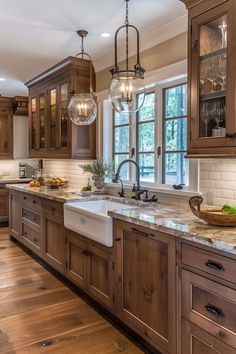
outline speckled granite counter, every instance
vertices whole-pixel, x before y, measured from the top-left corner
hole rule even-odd
[[[191,211],[183,209],[178,209],[164,205],[151,203],[153,205],[144,205],[139,208],[130,210],[118,210],[109,212],[109,215],[115,218],[159,231],[167,233],[177,237],[205,245],[223,251],[236,255],[236,228],[216,227],[208,225],[203,221],[194,216]]]
[[[79,200],[83,197],[76,191],[68,188],[62,189],[48,189],[45,187],[29,187],[28,185],[24,184],[9,184],[6,186],[10,189],[17,191],[34,195],[52,200],[58,201],[61,202],[69,202]]]
[[[0,184],[5,184],[20,183],[27,183],[32,179],[30,178],[22,178],[14,177],[16,178],[10,177],[4,177],[0,179]]]
[[[66,202],[91,200],[95,200],[103,198],[121,202],[121,206],[120,210],[110,211],[108,214],[114,218],[129,222],[173,235],[173,236],[188,240],[236,255],[236,228],[216,227],[208,225],[203,221],[194,216],[190,210],[186,209],[178,209],[163,204],[155,203],[149,203],[138,202],[128,199],[121,199],[117,197],[92,195],[91,197],[82,197],[79,192],[69,188],[58,190],[49,190],[44,187],[38,188],[32,188],[24,184],[9,184],[8,188],[18,191],[61,202]],[[137,209],[122,209],[122,203],[136,205]]]

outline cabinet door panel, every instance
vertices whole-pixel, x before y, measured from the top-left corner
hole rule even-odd
[[[45,213],[44,216],[44,256],[48,262],[58,270],[63,272],[65,268],[65,253],[66,255],[65,238],[63,220],[58,218],[54,217],[47,213]]]
[[[132,326],[143,334],[154,343],[173,353],[175,352],[175,331],[174,327],[175,313],[175,301],[172,295],[175,290],[175,239],[169,236],[151,232],[147,229],[139,227],[133,228],[132,224],[124,223],[118,223],[116,238],[117,239],[115,249],[117,270],[116,271],[116,279],[118,299],[116,306],[118,314]]]
[[[21,232],[21,217],[22,219],[21,210],[21,199],[20,194],[10,192],[9,199],[9,220],[10,234],[18,239],[21,238],[22,233]]]
[[[71,278],[71,280],[78,284],[80,287],[85,288],[87,284],[86,279],[86,250],[87,246],[85,242],[82,241],[79,237],[74,234],[70,233],[72,232],[67,232],[67,266],[66,273],[67,271],[67,276]]]
[[[98,248],[95,246],[89,246],[88,250],[89,254],[87,258],[87,262],[88,270],[87,272],[88,276],[88,289],[89,293],[109,307],[112,307],[113,303],[113,273],[112,266],[113,258],[111,254]]]
[[[233,60],[236,52],[234,44],[233,34],[235,30],[234,15],[236,8],[235,2],[230,0],[194,18],[191,23],[192,33],[189,40],[189,51],[190,55],[189,62],[190,73],[189,77],[190,105],[190,137],[189,149],[203,148],[202,149],[231,147],[235,146],[235,120],[233,119],[235,110],[235,100],[232,100],[235,94],[235,82],[234,78],[235,66],[235,60]],[[218,149],[217,152],[223,154],[225,151]]]
[[[12,114],[10,109],[7,109],[3,108],[5,109],[0,109],[0,158],[12,158],[13,150],[12,142],[13,138],[13,134],[12,119],[13,119]]]

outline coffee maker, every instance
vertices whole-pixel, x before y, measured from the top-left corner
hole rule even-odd
[[[26,178],[26,174],[27,164],[24,162],[20,162],[19,165],[19,178]]]

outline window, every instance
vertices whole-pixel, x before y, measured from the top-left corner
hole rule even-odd
[[[140,110],[137,114],[137,147],[136,145],[137,153],[137,161],[140,167],[140,177],[141,181],[151,182],[154,183],[155,181],[155,119],[155,92],[151,92],[146,95],[144,104]]]
[[[187,189],[198,191],[198,162],[185,159],[187,144],[187,84],[179,79],[166,84],[153,86],[146,94],[144,105],[135,116],[121,115],[117,113],[113,113],[113,157],[116,169],[120,162],[128,158],[132,158],[136,160],[140,167],[140,178],[143,185],[168,188],[175,184],[184,184]],[[126,164],[121,171],[121,178],[127,182],[134,183],[136,178],[136,172],[132,165]],[[189,187],[189,180],[193,184]],[[139,99],[139,95],[137,95],[137,100]]]
[[[130,129],[129,120],[129,116],[126,114],[119,114],[115,112],[113,116],[113,127],[114,125],[113,134],[113,153],[114,157],[115,169],[117,169],[118,165],[124,160],[129,158],[130,143],[129,134]],[[121,172],[121,178],[125,180],[129,180],[129,166],[125,164]]]
[[[175,184],[187,184],[188,160],[184,158],[187,146],[187,85],[185,84],[180,85],[164,89],[164,112],[163,116],[164,120],[164,133],[163,156],[163,183],[172,185]]]

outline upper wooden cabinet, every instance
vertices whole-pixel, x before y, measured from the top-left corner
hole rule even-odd
[[[12,98],[0,97],[0,159],[12,159],[13,157],[13,117],[12,102]]]
[[[188,102],[189,116],[188,153],[189,157],[206,156],[212,157],[217,156],[236,156],[236,123],[235,119],[236,105],[235,95],[236,91],[235,83],[236,61],[236,46],[234,38],[236,31],[236,23],[234,20],[236,13],[236,2],[233,0],[223,1],[225,0],[183,0],[189,10],[188,78],[189,86],[189,100]]]
[[[74,57],[68,57],[68,58],[26,83],[26,85],[29,89],[30,144],[30,157],[77,158],[91,159],[96,158],[96,122],[89,126],[75,126],[68,117],[67,107],[71,96],[71,91],[75,88],[76,93],[84,93],[89,91],[90,83],[90,61],[77,58],[75,62],[73,66]],[[95,91],[95,75],[94,68],[92,72],[93,78],[93,88]]]

